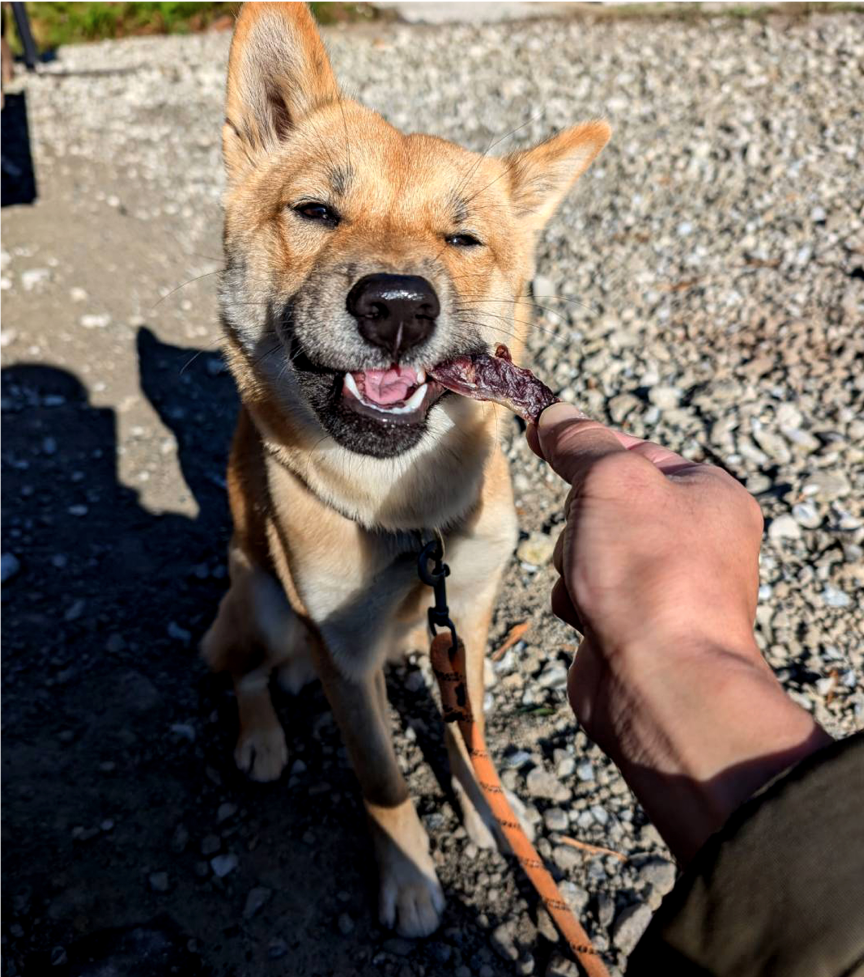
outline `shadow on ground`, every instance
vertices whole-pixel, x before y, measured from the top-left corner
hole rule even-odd
[[[267,973],[364,975],[432,972],[399,961],[400,948],[374,921],[373,868],[355,780],[319,687],[280,703],[292,758],[304,762],[277,785],[256,786],[237,774],[231,756],[237,720],[228,683],[207,673],[194,650],[226,586],[225,563],[229,524],[223,476],[237,405],[233,384],[212,353],[165,345],[145,328],[138,336],[141,387],[177,440],[180,466],[201,510],[199,516],[153,515],[117,477],[114,411],[91,405],[84,385],[70,372],[38,364],[3,369],[3,550],[20,564],[3,589],[4,686],[3,691],[4,874],[3,910],[9,936],[4,974],[52,974],[70,977]],[[471,910],[451,894],[446,946],[437,957],[468,962],[486,939]],[[436,714],[427,701],[396,704],[433,730]]]
[[[35,200],[37,193],[35,175],[31,151],[26,99],[26,93],[5,94],[3,110],[0,114],[0,145],[2,145],[2,192],[0,198],[3,207],[15,204],[30,204]]]

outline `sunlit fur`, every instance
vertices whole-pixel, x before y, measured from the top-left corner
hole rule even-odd
[[[436,137],[401,133],[368,108],[341,96],[315,25],[305,5],[268,3],[243,6],[231,48],[223,144],[229,183],[225,197],[225,270],[221,294],[228,357],[243,403],[228,474],[235,530],[232,546],[232,586],[203,645],[209,661],[234,673],[241,722],[237,762],[256,779],[275,779],[285,763],[284,739],[265,687],[270,671],[312,657],[347,740],[373,825],[382,878],[382,918],[411,936],[434,929],[440,909],[426,843],[392,753],[379,737],[387,713],[374,688],[386,657],[423,641],[423,615],[430,593],[415,580],[418,542],[442,532],[451,569],[450,604],[466,641],[475,705],[482,703],[482,658],[497,585],[515,540],[516,526],[507,467],[498,444],[498,408],[449,395],[432,407],[424,425],[377,439],[333,439],[309,399],[299,362],[336,373],[390,366],[383,351],[364,342],[346,308],[346,294],[359,278],[374,271],[421,275],[433,285],[442,306],[433,335],[404,358],[402,364],[427,368],[460,353],[507,343],[517,361],[522,353],[530,307],[523,297],[533,276],[536,238],[564,195],[610,138],[606,122],[585,122],[532,149],[500,158],[468,151]],[[335,228],[303,218],[294,208],[308,201],[325,202],[342,217]],[[468,799],[475,794],[466,783],[466,826],[475,834],[484,830]],[[460,248],[445,239],[470,232],[482,245]],[[449,744],[454,766],[460,767],[459,745]],[[274,601],[271,584],[277,580],[285,597]]]

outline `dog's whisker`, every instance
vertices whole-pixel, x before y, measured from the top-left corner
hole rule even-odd
[[[338,102],[343,123],[343,128],[345,135],[345,147],[348,164],[349,169],[353,169],[350,150],[350,140],[348,132],[347,120],[344,108],[344,95],[340,92],[340,96]]]
[[[514,159],[509,163],[499,175],[467,199],[466,204],[471,202],[477,197],[503,178],[510,176],[518,164],[518,161]]]
[[[204,348],[197,350],[193,355],[181,368],[178,373],[178,375],[182,375],[187,369],[197,358],[210,350],[214,345],[224,343],[224,337],[220,336],[204,346]]]
[[[460,195],[491,150],[522,129],[534,122],[542,118],[542,114],[530,118],[526,121],[511,130],[489,144],[467,173],[464,179],[460,181],[454,193],[454,197]]]
[[[511,304],[515,305],[524,304],[530,305],[535,308],[558,316],[562,319],[565,319],[564,313],[549,309],[541,305],[526,298],[514,299],[516,300],[504,299],[472,299],[471,301],[476,304],[487,304],[491,303],[500,304]]]
[[[522,303],[531,305],[535,308],[564,319],[566,318],[565,313],[552,309],[537,302],[527,294],[515,300],[503,299],[472,299],[471,301],[477,303],[495,303],[506,304],[512,301],[515,304]],[[573,299],[568,299],[567,302],[575,304],[593,314],[597,314],[599,310]]]
[[[531,331],[544,333],[553,341],[561,342],[562,339],[557,332],[542,326],[531,320],[524,320],[486,310],[479,310],[466,307],[463,307],[456,312],[462,312],[477,316],[489,316],[510,323],[510,322],[526,326]],[[515,328],[512,334],[515,335]]]
[[[462,320],[463,325],[475,326],[481,329],[488,329],[494,332],[500,333],[506,338],[513,340],[520,339],[515,330],[509,330],[503,327],[488,323],[474,320]],[[545,340],[546,345],[550,347],[566,351],[568,347],[566,341],[559,337],[550,334]]]
[[[164,301],[176,292],[185,287],[193,283],[220,273],[223,269],[221,268],[195,277],[184,282],[172,289],[158,300],[151,308],[150,311],[154,310]]]

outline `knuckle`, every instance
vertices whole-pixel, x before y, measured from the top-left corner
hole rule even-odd
[[[761,536],[764,529],[764,515],[760,505],[754,496],[742,489],[746,497],[745,505],[748,519],[749,518],[754,529]]]
[[[650,461],[630,452],[622,451],[606,454],[597,459],[593,465],[586,481],[590,479],[594,487],[606,494],[628,494],[645,491],[650,485],[662,483],[663,479],[659,472]]]
[[[759,502],[740,482],[727,472],[719,468],[712,468],[717,495],[718,502],[723,505],[740,520],[740,525],[748,532],[761,539],[764,527],[764,516]]]

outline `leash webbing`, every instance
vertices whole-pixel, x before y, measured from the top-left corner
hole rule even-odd
[[[439,684],[444,721],[457,723],[478,782],[493,814],[511,848],[570,949],[589,977],[610,977],[607,970],[577,917],[563,898],[557,885],[525,833],[507,798],[483,737],[474,721],[465,673],[465,652],[463,642],[454,633],[442,632],[434,636],[430,649],[431,664]]]

